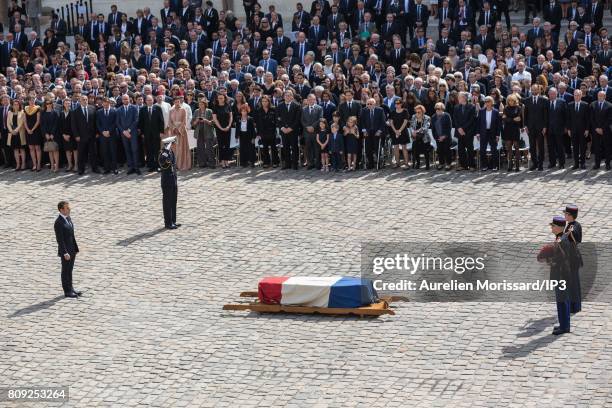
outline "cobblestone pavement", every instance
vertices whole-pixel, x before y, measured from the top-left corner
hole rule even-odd
[[[179,175],[179,230],[163,232],[158,176],[83,176],[0,172],[2,272],[0,284],[0,386],[70,386],[70,406],[249,407],[443,407],[612,407],[612,313],[608,302],[588,302],[572,324],[573,333],[555,338],[550,333],[557,317],[553,303],[398,303],[397,315],[371,319],[301,315],[265,315],[221,311],[222,305],[237,299],[238,292],[253,289],[263,275],[297,275],[358,274],[361,241],[460,240],[541,241],[550,239],[548,221],[567,201],[579,204],[586,241],[611,241],[612,179],[611,172],[555,172],[507,174],[384,172],[323,175],[308,171],[283,172],[257,170],[195,171]],[[53,227],[57,200],[70,199],[81,253],[75,266],[75,287],[86,292],[80,300],[62,298]]]

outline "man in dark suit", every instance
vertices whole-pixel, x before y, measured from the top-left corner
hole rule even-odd
[[[612,133],[610,127],[612,123],[612,104],[606,100],[606,91],[600,90],[597,94],[597,100],[591,103],[591,109],[592,149],[595,155],[595,163],[592,169],[599,169],[601,164],[602,158],[605,162],[606,170],[611,170],[612,148]]]
[[[14,157],[13,152],[11,147],[8,143],[8,138],[9,134],[7,121],[8,115],[10,108],[10,97],[7,95],[2,95],[0,103],[0,142],[1,146],[0,151],[0,159],[2,159],[5,168],[10,168],[14,162]]]
[[[545,30],[540,27],[540,19],[537,17],[533,19],[533,27],[527,31],[527,41],[529,45],[533,47],[536,38],[543,38],[544,36],[544,31]]]
[[[103,106],[96,114],[96,121],[98,133],[100,141],[100,146],[104,167],[104,174],[108,174],[112,171],[115,175],[118,174],[117,167],[117,142],[116,119],[116,110],[110,106],[110,98],[104,98]]]
[[[588,8],[589,17],[591,22],[592,21],[594,25],[594,32],[598,32],[603,25],[604,4],[600,3],[598,0],[594,0]]]
[[[393,14],[388,13],[386,17],[386,21],[381,27],[381,33],[383,41],[387,41],[391,42],[394,35],[400,35],[401,29],[400,24],[396,22]]]
[[[20,51],[25,51],[27,44],[28,40],[26,35],[23,31],[22,33],[22,29],[23,25],[17,24],[15,26],[15,32],[13,33],[14,43],[14,48],[16,48]]]
[[[544,20],[550,23],[553,34],[555,41],[558,39],[561,27],[562,15],[562,10],[560,4],[553,0],[548,3],[548,5],[545,1],[543,8],[543,14]]]
[[[50,24],[50,28],[54,31],[58,42],[65,42],[68,29],[67,25],[65,21],[59,17],[59,15],[54,12],[52,15],[52,20]]]
[[[160,149],[160,136],[164,131],[164,121],[163,114],[160,107],[154,103],[154,99],[152,95],[145,96],[145,105],[140,108],[138,123],[138,127],[141,133],[144,137],[144,148],[146,156],[146,163],[149,172],[157,171],[158,167],[157,161]]]
[[[501,117],[498,110],[494,108],[494,101],[492,97],[488,96],[485,99],[485,108],[481,109],[479,113],[478,127],[480,144],[480,165],[482,171],[499,169],[498,152],[497,147],[502,128]],[[487,162],[487,148],[490,147],[491,157],[491,161],[485,166]]]
[[[326,23],[327,31],[330,33],[335,33],[339,27],[339,23],[345,21],[345,19],[343,15],[339,13],[338,7],[339,6],[335,4],[331,6],[331,12],[327,19]]]
[[[430,12],[427,6],[422,4],[422,0],[416,0],[412,7],[412,20],[416,28],[417,27],[423,28],[424,32],[427,32],[428,21],[430,14]]]
[[[283,162],[282,170],[291,168],[298,170],[299,152],[298,148],[299,144],[299,135],[301,119],[301,108],[294,100],[293,91],[287,89],[284,93],[284,103],[280,103],[276,109],[277,115],[277,125],[280,131],[283,146],[282,150]]]
[[[533,84],[531,88],[532,95],[524,99],[525,111],[525,123],[528,132],[530,147],[530,155],[532,160],[531,171],[536,169],[543,170],[544,152],[544,137],[546,133],[548,124],[548,114],[549,108],[547,98],[540,95],[540,85]]]
[[[357,101],[354,100],[354,94],[353,90],[349,88],[344,91],[345,101],[341,103],[338,108],[338,111],[340,115],[340,122],[341,128],[345,126],[346,122],[349,117],[354,116],[358,118],[361,111],[361,104]]]
[[[582,91],[578,89],[574,91],[574,101],[570,103],[569,102],[567,123],[568,121],[569,134],[571,138],[574,163],[572,170],[575,170],[579,168],[585,169],[585,159],[587,142],[587,138],[589,131],[589,122],[590,110],[588,104],[582,100]]]
[[[361,111],[359,118],[359,126],[363,133],[365,144],[367,167],[369,169],[374,169],[375,163],[378,165],[378,158],[379,150],[383,137],[383,131],[385,128],[385,117],[383,109],[381,107],[377,107],[375,99],[371,98],[367,100],[366,105]],[[377,154],[377,159],[375,162],[374,155]]]
[[[107,22],[111,25],[111,27],[115,25],[119,26],[121,24],[122,12],[118,11],[117,6],[113,4],[112,6],[111,4],[111,13],[108,14]]]
[[[466,92],[461,92],[458,97],[459,104],[455,106],[453,114],[453,122],[455,129],[455,135],[458,140],[458,149],[459,163],[458,170],[467,169],[471,168],[476,170],[476,165],[474,161],[474,137],[476,126],[477,111],[474,105],[468,103],[469,94]]]
[[[497,16],[495,12],[491,9],[491,5],[487,0],[483,4],[483,8],[480,12],[478,20],[478,26],[485,26],[488,33],[493,34],[494,28],[497,20]]]
[[[122,106],[117,109],[117,119],[116,126],[119,132],[124,147],[128,169],[127,175],[136,173],[140,175],[138,152],[138,136],[137,132],[138,118],[138,109],[135,105],[131,105],[129,95],[125,94],[121,96]]]
[[[548,134],[547,140],[549,156],[549,169],[554,168],[558,162],[560,170],[565,167],[565,153],[563,143],[566,126],[567,110],[566,104],[564,100],[557,98],[558,94],[556,88],[552,87],[549,91],[549,118],[547,135]]]
[[[38,47],[41,47],[42,45],[40,41],[37,36],[37,32],[31,31],[29,35],[29,39],[26,46],[25,52],[27,52],[32,58],[34,50],[34,49]]]
[[[73,283],[72,274],[76,256],[79,250],[74,234],[74,226],[70,216],[70,204],[66,201],[60,201],[58,204],[58,211],[60,212],[54,224],[54,229],[56,238],[58,245],[58,255],[61,260],[61,278],[63,290],[66,297],[73,298],[77,298],[82,295],[82,292],[78,291],[73,288]]]
[[[89,162],[91,168],[94,173],[99,173],[97,165],[97,157],[96,140],[97,142],[96,116],[95,107],[88,105],[88,97],[82,94],[79,100],[79,106],[74,109],[71,116],[71,128],[76,140],[77,144],[79,160],[78,161],[78,175],[84,174],[86,162]]]
[[[323,39],[327,40],[328,34],[327,27],[321,24],[320,25],[320,20],[318,16],[314,16],[312,19],[312,23],[308,31],[308,39],[313,50]]]

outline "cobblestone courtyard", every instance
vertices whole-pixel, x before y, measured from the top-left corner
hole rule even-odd
[[[0,288],[0,386],[70,386],[70,400],[65,406],[260,407],[294,406],[299,407],[612,407],[612,312],[608,302],[588,302],[572,323],[572,334],[557,337],[550,334],[557,319],[553,303],[398,303],[395,315],[375,319],[224,312],[221,305],[236,300],[239,291],[252,290],[264,275],[358,275],[362,241],[545,241],[551,239],[548,223],[567,201],[578,203],[586,241],[609,242],[612,236],[612,173],[556,172],[505,174],[384,172],[329,175],[306,171],[292,172],[228,170],[223,171],[195,171],[179,175],[178,231],[162,231],[161,203],[158,176],[39,175],[7,172],[0,173],[2,255],[3,264]],[[75,267],[75,287],[85,292],[81,300],[63,299],[53,226],[59,199],[71,200],[80,250]]]

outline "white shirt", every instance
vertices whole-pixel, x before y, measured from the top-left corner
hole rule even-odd
[[[240,123],[240,127],[242,132],[246,132],[247,130],[247,121],[243,120],[241,120]]]
[[[186,121],[187,121],[186,125],[187,130],[191,130],[191,125],[193,113],[190,106],[184,102],[182,103],[182,107],[186,112]]]
[[[171,106],[170,104],[164,101],[161,101],[163,102],[156,104],[161,107],[163,117],[164,119],[164,127],[166,130],[169,126],[169,113]]]
[[[72,227],[74,227],[71,221],[68,220],[66,216],[65,216],[61,213],[60,212],[60,216],[64,219],[66,223],[70,225]]]
[[[490,110],[486,110],[486,126],[487,130],[491,128],[492,114],[493,110],[489,111]]]
[[[521,81],[527,79],[531,81],[531,75],[528,71],[524,70],[521,74],[519,71],[515,72],[512,76],[512,80],[515,81]]]

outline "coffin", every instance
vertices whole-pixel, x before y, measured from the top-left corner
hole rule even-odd
[[[378,297],[371,280],[357,277],[265,277],[258,284],[258,297],[260,302],[266,304],[274,304],[332,308],[355,308],[369,305],[378,301]]]

